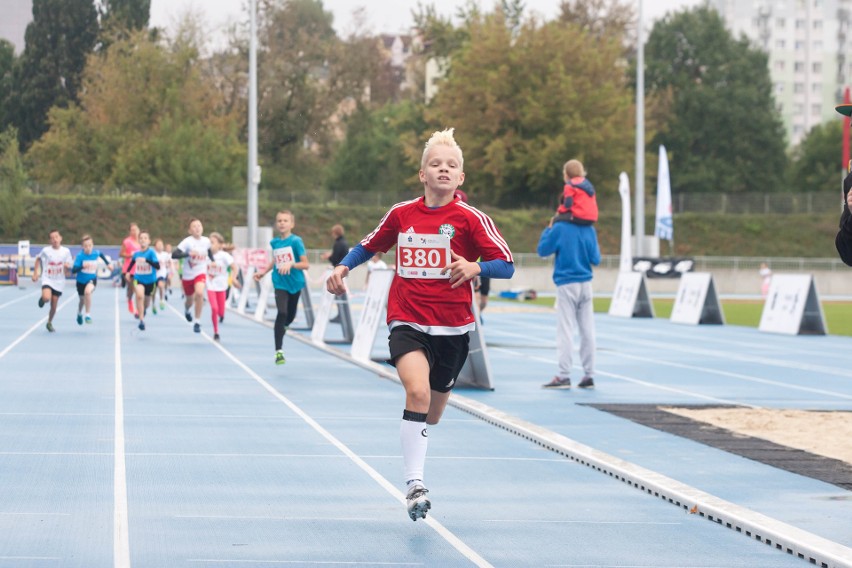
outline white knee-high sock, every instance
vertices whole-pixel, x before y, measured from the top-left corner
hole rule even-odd
[[[405,410],[401,421],[400,436],[403,456],[404,474],[404,479],[407,483],[413,480],[423,480],[423,473],[428,444],[428,437],[425,413],[418,413]]]

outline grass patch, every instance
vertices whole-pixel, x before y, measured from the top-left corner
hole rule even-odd
[[[763,300],[722,300],[722,307],[725,317],[726,324],[758,328],[762,314]],[[827,327],[831,335],[852,336],[852,302],[822,302]],[[674,299],[652,299],[655,315],[658,319],[668,319],[671,315]],[[605,313],[609,312],[610,298],[594,298],[594,312]],[[522,303],[549,307],[553,307],[555,298],[548,296],[522,302]],[[519,303],[514,301],[494,298],[495,301]]]

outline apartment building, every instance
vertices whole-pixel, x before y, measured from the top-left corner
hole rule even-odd
[[[789,144],[797,145],[811,128],[823,122],[838,118],[833,106],[842,101],[843,91],[852,77],[852,39],[849,26],[852,15],[852,0],[709,0],[709,4],[716,8],[736,37],[743,34],[769,55],[769,65],[777,107],[786,128]]]

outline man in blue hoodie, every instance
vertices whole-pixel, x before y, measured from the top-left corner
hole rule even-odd
[[[580,338],[580,356],[584,374],[578,388],[590,388],[594,386],[594,362],[595,348],[592,281],[592,267],[600,264],[600,251],[594,226],[569,223],[554,223],[552,218],[549,226],[542,232],[537,249],[537,254],[543,258],[555,254],[553,280],[557,287],[557,336],[558,374],[543,388],[566,389],[571,387],[570,372],[572,368],[573,334],[573,324],[576,323]]]

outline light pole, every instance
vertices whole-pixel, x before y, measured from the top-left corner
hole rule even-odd
[[[635,223],[636,253],[637,258],[643,256],[643,243],[645,231],[644,192],[644,63],[643,18],[642,0],[639,0],[637,34],[636,123],[635,158]]]
[[[257,9],[257,0],[250,0],[250,31],[249,74],[248,127],[248,157],[247,180],[247,213],[248,247],[255,250],[258,245],[258,186],[260,182],[260,170],[257,157]]]

